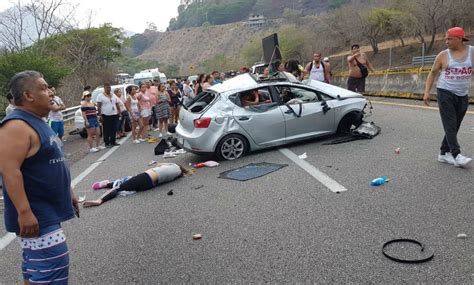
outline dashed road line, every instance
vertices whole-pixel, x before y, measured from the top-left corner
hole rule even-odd
[[[279,149],[280,152],[300,167],[316,179],[331,191],[335,193],[343,192],[348,190],[336,181],[323,172],[318,169],[304,160],[299,158],[297,155],[287,148],[282,148],[284,149]]]
[[[71,185],[72,189],[73,188],[85,178],[89,174],[117,150],[120,146],[115,146],[109,150],[95,162],[92,164],[86,169],[72,180]],[[0,239],[0,250],[2,250],[6,247],[15,239],[16,235],[16,234],[12,233],[8,233],[1,238]],[[120,143],[124,143],[131,135],[130,133],[129,135],[120,141],[118,142]]]

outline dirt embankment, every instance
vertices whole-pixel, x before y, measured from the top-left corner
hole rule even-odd
[[[144,59],[152,59],[164,64],[174,64],[179,66],[182,72],[192,74],[197,64],[198,63],[214,57],[217,55],[223,55],[227,57],[236,58],[240,56],[240,51],[247,42],[257,34],[268,32],[270,34],[269,28],[262,29],[250,27],[244,23],[233,23],[231,24],[205,27],[181,29],[181,30],[160,33],[151,47],[146,50],[137,58]]]

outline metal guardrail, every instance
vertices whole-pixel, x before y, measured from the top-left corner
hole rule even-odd
[[[412,58],[412,65],[421,65],[422,67],[426,64],[427,66],[428,64],[431,65],[433,64],[436,58],[436,55],[431,55],[429,56],[416,56]]]
[[[81,106],[79,105],[77,106],[71,107],[66,109],[62,111],[64,122],[68,122],[74,120],[75,113]]]

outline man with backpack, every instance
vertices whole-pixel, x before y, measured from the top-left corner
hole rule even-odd
[[[331,84],[331,78],[329,65],[321,60],[322,56],[322,54],[318,52],[314,54],[313,61],[307,64],[305,68],[305,73],[309,75],[309,79],[314,80],[315,80]]]

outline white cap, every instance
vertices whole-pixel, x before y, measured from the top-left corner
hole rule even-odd
[[[322,60],[325,61],[329,61],[329,59],[330,58],[326,57]]]

